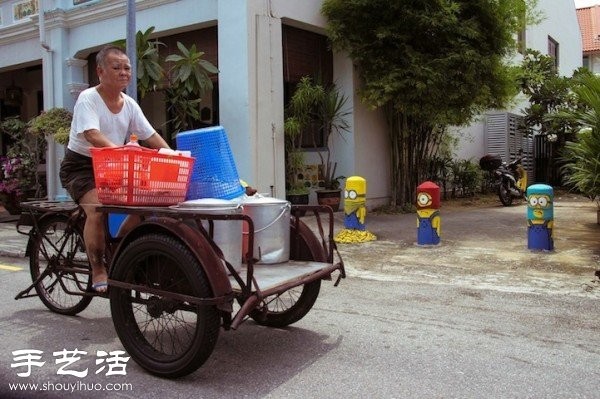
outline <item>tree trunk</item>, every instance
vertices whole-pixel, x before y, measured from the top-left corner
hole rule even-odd
[[[407,208],[414,204],[416,193],[416,188],[422,180],[427,178],[427,172],[426,168],[427,160],[437,155],[440,143],[445,131],[434,126],[427,122],[412,118],[394,109],[393,105],[388,104],[385,109],[389,132],[390,145],[391,189],[392,193],[391,206]]]

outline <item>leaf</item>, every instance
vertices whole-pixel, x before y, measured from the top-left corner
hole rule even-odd
[[[205,69],[208,73],[213,74],[218,74],[219,72],[218,68],[215,66],[210,62],[206,60],[203,59],[199,61],[200,66]]]

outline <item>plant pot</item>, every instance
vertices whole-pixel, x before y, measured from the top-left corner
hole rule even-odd
[[[331,207],[334,212],[338,211],[340,207],[341,197],[341,189],[337,189],[333,190],[316,190],[317,196],[317,200],[319,205],[327,205]]]
[[[307,205],[309,202],[309,195],[308,193],[304,193],[302,194],[286,194],[286,200],[290,202],[293,205]]]
[[[3,195],[0,199],[0,203],[4,208],[10,215],[18,215],[21,213],[20,202],[25,198],[21,196],[11,195]]]
[[[308,205],[309,201],[309,193],[304,193],[302,194],[286,194],[286,200],[290,202],[292,206],[295,205]],[[293,215],[298,214],[298,216],[303,216],[307,213],[306,212],[305,210],[297,210],[293,208],[292,209],[292,213]]]

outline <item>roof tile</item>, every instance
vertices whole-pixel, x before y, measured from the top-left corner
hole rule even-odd
[[[586,54],[600,52],[600,5],[576,9],[582,40],[583,53]]]

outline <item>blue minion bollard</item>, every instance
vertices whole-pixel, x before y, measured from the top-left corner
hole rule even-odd
[[[554,249],[553,236],[553,187],[543,184],[535,184],[527,188],[527,202],[528,206],[527,210],[528,228],[528,249],[535,250],[551,251]]]
[[[439,209],[440,205],[440,188],[434,183],[430,181],[426,181],[417,187],[417,199],[416,203],[417,213],[417,245],[436,245],[440,243],[441,222]]]

